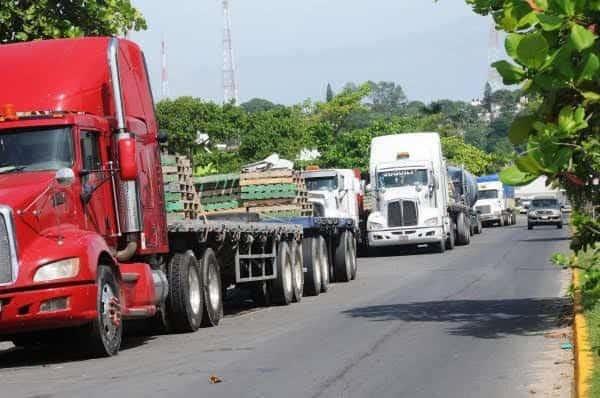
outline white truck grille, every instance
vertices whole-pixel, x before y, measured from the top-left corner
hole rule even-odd
[[[6,222],[5,216],[0,213],[0,284],[6,284],[12,282],[13,276],[11,253],[12,253],[9,234]]]

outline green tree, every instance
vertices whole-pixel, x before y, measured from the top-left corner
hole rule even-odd
[[[107,36],[125,33],[130,30],[142,30],[147,28],[145,20],[140,12],[132,5],[130,0],[113,0],[109,1],[93,0],[25,0],[16,1],[8,0],[0,2],[0,42],[5,43],[42,39],[86,36]]]
[[[267,111],[271,110],[279,106],[268,100],[259,98],[254,98],[240,105],[245,111],[249,113],[253,113]]]
[[[326,102],[331,102],[333,99],[335,95],[331,85],[330,83],[327,84],[326,93]]]
[[[370,108],[373,112],[382,113],[388,116],[399,114],[407,102],[407,98],[401,86],[393,82],[381,82],[377,83],[370,81],[366,83],[370,87],[370,92],[367,98]]]

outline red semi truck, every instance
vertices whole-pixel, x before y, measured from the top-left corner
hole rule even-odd
[[[94,355],[109,356],[118,353],[125,320],[149,319],[152,324],[182,332],[195,330],[202,325],[217,325],[223,315],[223,288],[232,284],[248,286],[259,299],[268,295],[272,301],[285,305],[302,297],[304,273],[312,273],[312,267],[328,267],[330,262],[319,236],[303,239],[303,227],[293,224],[252,222],[248,220],[191,220],[168,223],[166,218],[159,148],[163,136],[159,132],[143,53],[135,43],[115,38],[83,38],[0,45],[0,76],[4,77],[0,98],[0,338],[22,346],[66,340],[71,344],[79,343]]]

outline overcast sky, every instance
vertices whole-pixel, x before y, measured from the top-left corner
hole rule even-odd
[[[481,96],[488,72],[488,45],[489,19],[474,14],[463,0],[441,0],[436,3],[432,0],[231,0],[233,38],[241,101],[258,97],[285,104],[298,103],[308,98],[323,99],[328,81],[338,90],[347,82],[380,81],[394,81],[401,84],[410,99],[426,101],[443,98],[468,100]],[[160,44],[163,35],[167,41],[170,96],[190,95],[221,102],[223,97],[222,80],[222,12],[220,0],[132,0],[146,17],[149,27],[148,31],[135,33],[131,36],[145,49],[156,98],[160,98]]]

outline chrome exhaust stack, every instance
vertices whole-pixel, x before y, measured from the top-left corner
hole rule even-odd
[[[119,234],[125,234],[141,232],[141,216],[137,181],[123,181],[117,177],[118,183],[116,210],[118,214],[120,227]],[[119,68],[119,40],[113,37],[110,40],[108,48],[108,61],[110,69],[110,75],[114,101],[115,113],[117,124],[117,131],[115,135],[114,155],[114,159],[118,159],[118,141],[124,139],[132,137],[131,133],[127,132]]]

